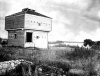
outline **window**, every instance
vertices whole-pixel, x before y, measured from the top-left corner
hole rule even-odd
[[[41,26],[41,23],[38,23],[38,26]]]
[[[15,32],[14,37],[14,39],[17,39],[17,34]]]
[[[26,32],[26,42],[32,42],[32,32]]]
[[[41,37],[37,36],[36,35],[36,39],[39,39]]]

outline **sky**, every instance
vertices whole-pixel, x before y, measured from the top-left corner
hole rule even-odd
[[[52,18],[52,30],[49,34],[49,41],[55,41],[59,40],[66,41],[74,41],[81,42],[85,40],[83,39],[92,39],[94,41],[100,41],[100,0],[0,0],[0,37],[5,38],[9,37],[7,31],[5,31],[5,16],[21,11],[24,8],[28,8],[33,9],[38,12],[43,14]]]

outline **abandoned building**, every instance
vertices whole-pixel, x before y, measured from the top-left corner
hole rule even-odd
[[[29,47],[33,47],[44,48],[48,48],[48,34],[52,29],[52,18],[49,17],[39,13],[34,10],[28,8],[24,8],[24,9],[21,10],[23,11],[10,15],[5,17],[5,30],[8,31],[8,46],[14,46]]]

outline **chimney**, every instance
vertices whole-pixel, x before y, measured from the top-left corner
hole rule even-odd
[[[32,12],[36,11],[28,8],[24,8],[23,10],[22,8],[22,12],[23,12],[34,11]]]

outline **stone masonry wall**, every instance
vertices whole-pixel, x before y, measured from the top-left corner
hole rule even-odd
[[[23,61],[25,60],[10,60],[12,61],[8,61],[0,62],[0,76],[2,73],[6,73],[5,72],[13,69],[19,64]]]

